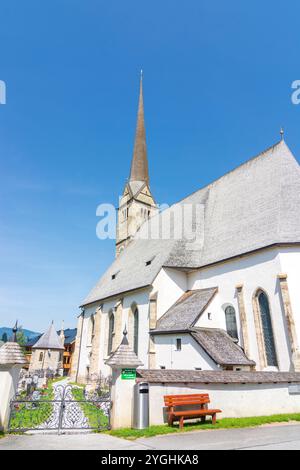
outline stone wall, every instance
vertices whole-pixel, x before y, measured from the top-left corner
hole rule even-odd
[[[29,370],[30,373],[39,370],[45,370],[50,369],[56,371],[62,368],[62,358],[63,352],[56,350],[51,350],[51,351],[39,349],[33,350]]]

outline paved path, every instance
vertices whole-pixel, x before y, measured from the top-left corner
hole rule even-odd
[[[184,450],[225,450],[242,449],[252,450],[275,449],[296,449],[300,450],[300,425],[292,425],[287,425],[266,426],[257,428],[203,431],[197,432],[190,432],[182,434],[159,436],[147,439],[138,439],[135,443],[141,445],[146,445],[158,450],[175,450],[179,449]]]
[[[135,441],[129,441],[117,438],[104,434],[99,434],[91,433],[89,434],[76,434],[62,435],[58,436],[57,434],[45,435],[38,434],[32,435],[25,435],[21,436],[13,435],[0,439],[0,452],[3,450],[116,450],[125,450],[148,449],[148,447],[141,445],[137,445]]]
[[[278,426],[267,426],[258,428],[206,431],[184,433],[161,436],[145,439],[139,439],[135,441],[128,441],[103,434],[96,434],[48,435],[41,434],[37,435],[16,436],[12,435],[0,440],[0,450],[34,450],[38,449],[45,450],[59,450],[64,449],[77,450],[147,450],[151,451],[160,450],[217,450],[243,449],[256,450],[300,450],[300,425],[282,425]]]

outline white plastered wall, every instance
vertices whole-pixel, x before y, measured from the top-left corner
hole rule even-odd
[[[288,283],[290,297],[293,314],[295,322],[298,339],[298,345],[300,348],[300,247],[283,248],[280,249],[280,260],[282,273],[284,273],[288,275],[287,281]]]
[[[149,391],[150,419],[150,425],[158,425],[166,422],[166,417],[163,399],[164,395],[207,393],[209,394],[211,402],[209,406],[215,409],[221,409],[222,413],[218,414],[218,418],[222,418],[229,417],[233,418],[238,417],[267,416],[277,414],[299,413],[300,405],[300,394],[292,395],[289,392],[290,384],[234,384],[232,385],[220,384],[150,384]]]
[[[129,320],[129,313],[132,305],[137,305],[139,313],[139,333],[138,356],[143,363],[145,368],[148,366],[149,329],[149,288],[144,290],[133,292],[124,296],[123,298],[122,321],[122,332],[126,325],[128,330]],[[115,305],[121,299],[115,298],[107,301],[102,304],[101,315],[99,359],[99,367],[101,372],[106,376],[111,375],[111,368],[105,364],[108,354],[107,348],[108,318],[109,312],[114,309]],[[83,325],[82,343],[80,360],[79,375],[86,375],[86,368],[89,363],[89,354],[91,351],[91,345],[88,338],[90,316],[95,313],[100,304],[95,305],[85,308],[85,317]]]
[[[186,291],[188,287],[187,280],[187,274],[184,272],[169,268],[163,268],[159,273],[153,283],[153,292],[158,292],[157,301],[157,319],[159,319],[180,297]]]
[[[204,370],[218,370],[218,367],[214,361],[209,357],[195,340],[189,334],[179,334],[172,335],[155,335],[156,355],[156,362],[157,368],[165,367],[167,369],[196,369],[196,368]],[[176,339],[181,338],[181,351],[176,351]]]
[[[10,401],[16,393],[17,389],[21,366],[17,365],[1,365],[0,368],[0,430],[7,429],[9,419],[10,407]]]
[[[92,349],[91,340],[89,333],[90,331],[89,324],[91,320],[91,315],[95,314],[99,304],[95,304],[86,307],[84,311],[84,318],[82,328],[81,343],[80,350],[79,354],[80,354],[79,360],[78,371],[78,376],[84,378],[85,378],[87,373],[87,369],[90,365],[90,354]]]

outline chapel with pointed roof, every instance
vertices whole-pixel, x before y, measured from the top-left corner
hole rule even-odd
[[[52,322],[51,324],[45,333],[39,337],[32,347],[32,353],[29,366],[29,372],[34,373],[38,371],[50,371],[56,374],[63,375],[63,352],[65,348],[64,345],[63,335],[58,335]]]

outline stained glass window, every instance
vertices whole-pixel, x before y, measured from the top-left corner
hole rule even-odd
[[[265,350],[267,359],[267,366],[273,366],[277,367],[278,363],[276,351],[273,331],[270,311],[268,298],[264,292],[260,291],[258,294],[258,300],[260,312],[262,326],[264,339]]]
[[[114,329],[114,323],[115,321],[113,312],[112,311],[109,315],[109,329],[108,346],[108,354],[109,356],[112,352],[113,343]]]
[[[138,339],[139,325],[138,310],[136,307],[134,314],[134,327],[133,331],[134,347],[134,351],[137,355],[138,353]]]
[[[239,339],[237,326],[236,315],[235,310],[233,306],[228,306],[225,310],[226,324],[226,328],[227,332],[233,339],[237,340]]]

